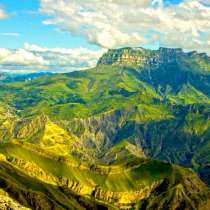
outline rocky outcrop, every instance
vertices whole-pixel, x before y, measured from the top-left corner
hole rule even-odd
[[[24,206],[20,204],[9,196],[7,193],[4,193],[4,195],[1,191],[0,198],[0,209],[3,210],[30,210],[31,208],[24,207]]]
[[[98,62],[98,65],[102,64],[109,65],[131,65],[142,66],[145,64],[146,64],[148,58],[147,53],[148,55],[148,51],[142,48],[124,48],[122,49],[110,50],[101,57]]]
[[[113,145],[116,140],[118,132],[119,131],[123,121],[129,113],[125,110],[118,110],[114,111],[110,111],[94,117],[90,117],[85,119],[75,119],[71,121],[61,121],[57,123],[69,132],[73,134],[78,137],[79,141],[73,142],[71,146],[71,153],[76,156],[83,157],[91,162],[95,160],[100,160]]]
[[[22,139],[27,139],[31,141],[37,137],[44,128],[45,124],[47,120],[47,117],[44,115],[38,115],[38,116],[26,118],[27,119],[23,119],[16,121],[16,126],[15,124],[14,132],[13,134],[14,138],[21,140]]]
[[[113,206],[117,206],[120,209],[125,208],[132,209],[136,204],[140,200],[148,198],[153,190],[159,185],[160,185],[160,182],[154,182],[153,184],[149,186],[141,185],[138,187],[139,189],[132,192],[116,192],[106,191],[102,189],[99,187],[95,188],[92,192],[92,196],[96,199],[98,200],[102,200],[104,202],[112,204]]]
[[[182,49],[162,48],[158,49],[160,50],[152,51],[141,48],[121,48],[123,49],[118,49],[110,50],[101,57],[98,62],[98,65],[112,65],[129,66],[133,66],[140,67],[149,66],[153,68],[157,67],[163,64],[170,63],[176,61],[178,57],[184,55],[184,53]]]
[[[14,124],[17,118],[15,114],[15,112],[12,108],[5,104],[0,103],[0,142],[3,143],[9,141],[9,140],[13,134],[13,130]]]
[[[23,171],[24,171],[30,176],[45,182],[49,184],[55,184],[59,182],[58,178],[57,178],[51,174],[47,173],[41,168],[36,164],[32,162],[27,161],[22,159],[10,156],[5,156],[5,160],[12,164],[13,165],[17,167]]]

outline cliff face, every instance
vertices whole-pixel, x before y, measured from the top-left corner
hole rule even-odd
[[[150,56],[146,55],[149,53],[147,51],[141,48],[134,48],[136,49],[128,48],[123,48],[125,49],[115,50],[110,50],[101,57],[98,62],[98,65],[102,64],[109,65],[131,65],[142,66],[147,63],[148,57]]]
[[[101,57],[98,62],[98,65],[102,64],[107,65],[117,65],[128,66],[132,65],[138,67],[150,66],[151,67],[157,67],[163,64],[170,63],[175,61],[180,57],[186,55],[181,49],[160,48],[159,50],[153,51],[148,50],[141,48],[121,48],[123,49],[110,50]]]
[[[99,162],[103,159],[107,163],[114,160],[116,158],[111,155],[108,158],[107,153],[117,142],[117,136],[119,131],[122,127],[126,119],[130,114],[127,110],[118,110],[109,112],[96,116],[85,119],[77,119],[70,121],[59,121],[59,125],[78,138],[80,141],[72,142],[71,153],[76,156],[87,159],[91,162],[91,161],[95,161]],[[135,155],[138,156],[144,157],[144,153],[140,149],[136,149]],[[120,148],[124,151],[124,156],[122,155],[122,159],[126,157],[126,153],[131,153],[128,149],[124,148]],[[134,144],[133,147],[138,148]],[[120,156],[119,152],[118,154],[119,158]]]

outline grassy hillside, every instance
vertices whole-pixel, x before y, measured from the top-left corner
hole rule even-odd
[[[201,170],[209,164],[209,158],[206,154],[209,142],[209,118],[210,100],[205,88],[199,86],[200,80],[196,85],[192,75],[197,74],[197,77],[208,78],[207,73],[190,72],[185,82],[177,81],[177,87],[173,82],[174,74],[185,76],[186,70],[181,68],[177,70],[173,69],[170,81],[161,81],[161,76],[164,80],[166,69],[171,70],[171,66],[155,69],[154,73],[158,71],[160,75],[155,75],[148,82],[145,76],[145,70],[137,69],[131,66],[100,65],[93,69],[65,74],[59,74],[22,82],[0,84],[0,96],[2,103],[10,112],[4,116],[5,121],[0,130],[3,142],[13,138],[36,143],[49,150],[57,153],[72,154],[77,157],[94,162],[95,160],[104,162],[121,161],[130,155],[147,156],[173,162]],[[112,148],[123,140],[132,145],[128,147],[122,147],[116,156]],[[197,161],[197,155],[202,156],[202,160]],[[152,81],[156,78],[158,86]],[[38,116],[45,116],[46,121]]]
[[[8,82],[0,83],[0,131],[1,153],[7,157],[1,169],[4,177],[4,171],[20,169],[22,174],[25,165],[38,170],[25,175],[27,180],[29,175],[51,185],[46,188],[64,194],[58,189],[53,189],[52,185],[58,186],[62,180],[70,180],[72,198],[76,202],[70,204],[66,199],[64,207],[54,198],[50,201],[49,208],[53,205],[62,208],[99,208],[101,200],[104,206],[111,205],[113,209],[116,204],[122,207],[119,192],[123,193],[125,204],[142,209],[164,208],[171,205],[176,209],[176,203],[180,208],[195,209],[205,200],[203,196],[191,195],[192,187],[197,187],[199,192],[206,192],[205,185],[191,171],[163,162],[149,160],[150,158],[174,163],[191,168],[200,175],[203,181],[210,185],[210,82],[210,57],[195,52],[185,53],[180,49],[168,49],[162,48],[156,51],[151,51],[137,48],[125,48],[116,50],[109,50],[99,61],[97,67],[88,70],[63,74],[48,75],[30,80],[20,80],[16,82]],[[150,195],[142,197],[136,192],[139,185],[143,188],[147,189]],[[49,202],[44,189],[36,189],[42,193],[44,201]],[[31,207],[26,200],[15,197],[20,203]],[[78,197],[84,191],[89,193],[87,197]],[[91,191],[93,186],[99,186],[100,191]],[[136,191],[130,198],[127,193]],[[135,163],[131,162],[136,159],[142,161]],[[22,180],[14,185],[21,186]],[[77,199],[83,199],[81,206]],[[88,186],[84,190],[81,185]],[[129,203],[133,198],[133,202]]]

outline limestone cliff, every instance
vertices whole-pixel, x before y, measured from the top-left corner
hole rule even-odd
[[[98,62],[98,65],[102,64],[109,65],[121,65],[128,66],[132,65],[138,67],[148,66],[157,67],[160,65],[172,62],[177,60],[178,58],[179,57],[184,55],[184,52],[180,49],[160,48],[159,50],[153,51],[148,50],[141,48],[121,48],[123,49],[118,49],[110,50],[101,57]]]

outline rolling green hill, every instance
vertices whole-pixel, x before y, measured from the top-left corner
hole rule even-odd
[[[207,209],[208,190],[195,174],[190,170],[155,160],[166,161],[190,168],[197,172],[204,182],[210,186],[210,59],[207,55],[194,52],[185,53],[180,49],[169,49],[163,48],[153,51],[140,48],[124,48],[109,51],[103,55],[95,68],[83,71],[45,76],[30,80],[5,83],[0,83],[0,130],[1,152],[3,156],[0,176],[7,187],[14,185],[18,193],[21,189],[26,192],[23,177],[36,185],[43,185],[42,189],[33,186],[29,186],[35,196],[34,201],[42,209],[45,204],[54,209],[77,209],[81,208],[97,209],[101,205],[112,208],[130,208],[134,207],[142,209]],[[68,198],[63,195],[67,192],[62,187],[58,189],[61,183],[59,179],[68,179],[76,189],[69,189],[69,195],[73,201],[69,203]],[[25,207],[34,208],[24,194],[19,197],[10,194],[10,187],[3,190]],[[14,180],[13,174],[9,177],[4,172],[15,173],[20,179]],[[36,170],[29,173],[24,170],[25,165]],[[51,201],[45,196],[49,191],[53,195]],[[44,204],[38,203],[37,197],[41,196]],[[100,190],[93,193],[93,186],[98,186]],[[87,196],[82,194],[80,190],[88,191]],[[197,194],[192,194],[193,188],[197,189]],[[143,186],[139,189],[135,189],[139,184]],[[88,188],[78,190],[83,185]],[[124,196],[122,204],[119,198]],[[59,201],[64,196],[64,201]],[[144,194],[140,191],[145,189]],[[67,166],[70,162],[71,167]]]

